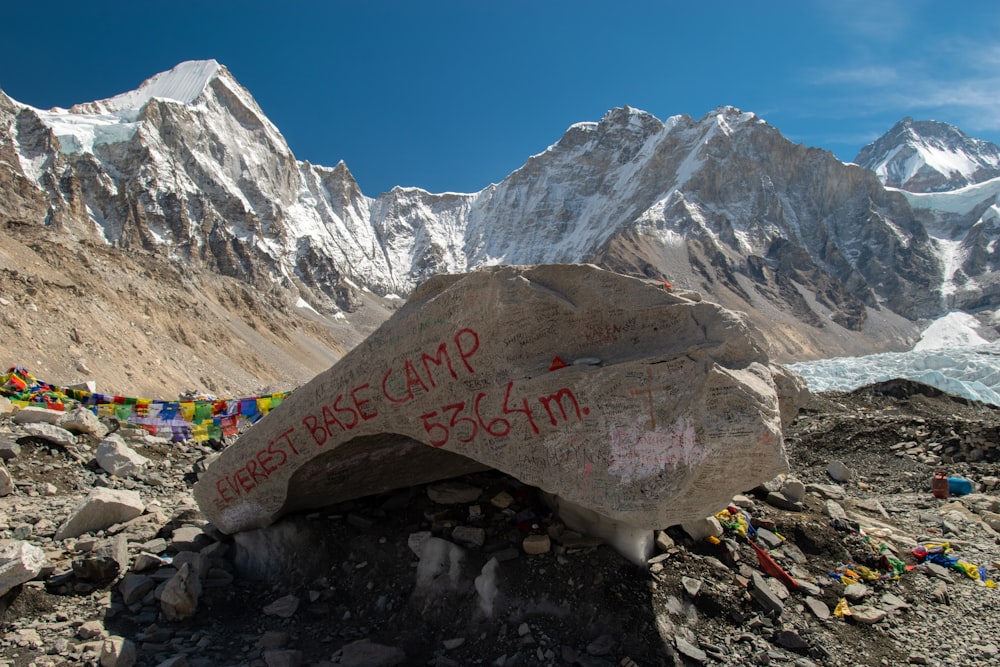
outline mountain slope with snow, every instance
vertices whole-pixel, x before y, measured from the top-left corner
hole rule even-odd
[[[908,117],[902,120],[878,140],[864,147],[855,159],[857,164],[875,171],[887,186],[899,188],[912,192],[935,192],[948,191],[1000,177],[1000,148],[992,143],[969,137],[956,127],[936,121],[916,121]]]
[[[365,298],[403,296],[428,276],[502,263],[590,262],[624,273],[654,278],[747,312],[767,336],[777,359],[795,359],[906,348],[916,340],[922,322],[953,308],[993,308],[1000,304],[1000,290],[992,290],[995,217],[984,221],[986,184],[966,209],[956,203],[960,194],[913,195],[883,185],[875,171],[837,160],[830,152],[793,144],[756,115],[723,106],[699,120],[679,115],[663,121],[632,107],[614,108],[598,121],[575,124],[557,141],[500,182],[478,192],[433,194],[416,188],[396,188],[375,198],[366,196],[344,163],[329,168],[296,160],[280,132],[227,69],[214,61],[193,61],[152,77],[132,92],[70,108],[41,111],[0,96],[0,217],[44,225],[69,237],[141,250],[171,259],[188,270],[213,272],[246,283],[261,293],[284,292],[293,304],[301,299],[323,317],[362,317]]]

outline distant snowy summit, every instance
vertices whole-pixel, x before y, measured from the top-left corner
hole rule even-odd
[[[128,110],[140,110],[150,99],[157,98],[167,99],[186,104],[192,104],[203,94],[206,87],[224,69],[216,60],[184,61],[168,71],[159,73],[143,82],[137,89],[107,99],[73,106],[69,111],[77,113],[112,113]]]
[[[992,143],[970,137],[957,128],[946,123],[930,120],[917,121],[907,116],[876,141],[864,147],[855,159],[855,163],[874,171],[885,185],[917,193],[949,191],[1000,177],[1000,147]]]

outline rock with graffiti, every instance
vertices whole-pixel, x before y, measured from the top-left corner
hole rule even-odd
[[[794,382],[772,369],[758,336],[742,315],[700,300],[696,294],[672,292],[663,282],[630,278],[585,265],[548,265],[533,267],[495,267],[466,274],[434,277],[417,289],[393,317],[336,364],[299,389],[225,451],[204,471],[193,491],[203,511],[220,530],[229,533],[265,526],[284,514],[492,467],[609,519],[643,529],[660,528],[703,517],[725,506],[734,494],[754,487],[786,469],[779,397],[794,401]]]

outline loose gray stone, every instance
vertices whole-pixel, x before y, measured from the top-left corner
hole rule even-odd
[[[366,638],[346,645],[341,650],[340,667],[394,667],[404,663],[406,655],[402,649],[375,643]]]
[[[104,640],[101,650],[100,659],[100,663],[101,667],[132,667],[136,664],[137,658],[137,652],[135,644],[131,640],[118,636],[111,636]]]
[[[799,591],[806,595],[815,597],[822,594],[822,590],[819,586],[803,577],[796,575],[793,570],[792,575],[796,576],[796,580],[799,586]]]
[[[445,482],[432,485],[427,488],[427,495],[433,501],[439,504],[449,505],[454,504],[467,504],[476,502],[482,493],[482,489],[475,486],[459,482]]]
[[[486,532],[484,528],[465,526],[457,526],[452,533],[452,538],[456,543],[474,546],[481,547],[485,544],[486,538]]]
[[[41,424],[55,425],[65,412],[34,406],[28,406],[21,409],[14,413],[13,419],[16,424],[20,424],[25,426]]]
[[[0,438],[0,460],[7,461],[15,458],[20,454],[21,446],[15,442],[4,438]]]
[[[710,537],[719,537],[724,533],[722,525],[715,516],[709,516],[705,518],[686,522],[681,525],[682,529],[695,541],[701,541]]]
[[[693,598],[697,596],[703,584],[703,580],[685,576],[681,577],[682,584],[689,596]]]
[[[67,430],[50,423],[45,422],[27,423],[20,428],[26,435],[44,440],[51,443],[65,447],[69,447],[76,444],[76,436]]]
[[[290,640],[290,636],[288,632],[280,631],[272,631],[268,630],[258,640],[257,644],[260,648],[267,649],[278,649],[287,646]]]
[[[818,619],[823,620],[828,620],[831,616],[831,612],[828,606],[822,601],[810,596],[804,600],[807,606]]]
[[[128,573],[122,580],[119,585],[119,591],[122,596],[124,604],[128,606],[143,599],[146,594],[155,587],[155,581],[149,576],[140,574]]]
[[[75,575],[80,579],[96,581],[107,581],[114,578],[120,573],[127,570],[129,559],[126,536],[123,532],[110,539],[101,541],[97,547],[89,552],[73,559],[72,566]]]
[[[202,589],[201,581],[188,564],[184,564],[178,570],[167,582],[160,596],[160,606],[165,617],[170,621],[182,620],[195,614]]]
[[[883,620],[887,615],[887,611],[866,605],[857,605],[851,608],[851,619],[858,623],[867,624],[874,624]]]
[[[136,476],[150,463],[149,459],[130,448],[119,434],[113,433],[99,443],[95,457],[101,468],[113,476],[120,477]]]
[[[768,612],[780,615],[784,608],[784,604],[774,591],[764,576],[755,571],[751,575],[750,587],[749,591],[752,598],[762,607]]]
[[[55,539],[60,540],[107,528],[117,523],[124,523],[142,514],[145,508],[138,493],[134,491],[109,489],[98,487],[91,492],[56,531]]]
[[[773,532],[764,528],[757,528],[757,538],[762,542],[770,549],[774,549],[778,547],[782,544],[782,540]]]
[[[830,499],[824,503],[824,513],[829,517],[835,521],[846,522],[848,519],[847,513],[841,505],[834,500]]]
[[[588,644],[586,648],[587,653],[593,656],[602,656],[609,655],[614,648],[617,642],[613,635],[605,634],[597,638]]]
[[[13,588],[35,578],[46,564],[47,560],[43,550],[25,541],[13,541],[9,542],[0,542],[0,596],[4,595]]]
[[[300,667],[303,663],[303,652],[299,650],[289,649],[271,649],[264,651],[263,656],[264,661],[268,667]]]
[[[807,492],[812,493],[824,499],[831,500],[840,500],[845,498],[846,494],[843,487],[838,485],[813,483],[805,485]]]
[[[796,632],[791,630],[782,630],[775,634],[774,640],[778,645],[791,650],[804,650],[810,647],[809,643],[802,639],[800,635]]]
[[[174,530],[171,536],[170,543],[171,547],[177,551],[192,551],[197,552],[201,550],[213,541],[210,537],[206,535],[202,527],[191,525],[182,525]]]
[[[546,534],[533,534],[525,537],[522,542],[522,547],[525,553],[529,555],[539,555],[549,553],[551,549],[551,538]]]
[[[4,464],[0,461],[0,497],[6,496],[11,494],[15,488],[13,480],[8,470]]]
[[[805,495],[806,490],[803,482],[793,477],[789,477],[784,482],[780,490],[781,493],[792,502],[801,502]]]
[[[783,492],[769,492],[766,498],[766,502],[774,507],[788,511],[801,511],[803,507],[802,503],[787,497]]]
[[[98,438],[103,438],[107,433],[108,429],[91,410],[83,407],[79,407],[66,412],[56,420],[55,424],[75,434],[85,434],[92,435]]]
[[[898,609],[909,609],[911,605],[898,596],[890,592],[886,592],[881,596],[880,601],[881,607],[887,611],[894,611]]]
[[[845,464],[841,461],[837,460],[833,460],[828,464],[827,473],[834,481],[841,482],[849,482],[854,476],[854,472]]]
[[[950,570],[936,563],[930,562],[926,562],[922,565],[930,575],[948,581],[952,581]]]
[[[856,583],[845,586],[843,594],[846,599],[851,602],[857,602],[865,598],[869,594],[870,590],[864,583]]]
[[[82,639],[87,640],[97,638],[104,638],[106,634],[103,624],[99,621],[86,621],[77,630],[76,636]]]
[[[291,618],[296,612],[300,604],[300,599],[293,594],[288,594],[274,601],[263,608],[263,613],[283,618]]]
[[[675,645],[678,651],[685,656],[690,659],[700,663],[704,663],[708,661],[708,656],[703,650],[696,646],[680,635],[675,635]]]

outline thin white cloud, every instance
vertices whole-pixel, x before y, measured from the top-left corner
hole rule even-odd
[[[808,72],[805,77],[821,90],[828,103],[836,107],[839,114],[857,117],[884,114],[923,116],[941,114],[968,131],[1000,130],[1000,44],[969,44],[955,39],[927,45],[923,55],[891,63],[867,62]]]
[[[871,65],[851,68],[836,69],[825,71],[816,70],[812,77],[813,83],[821,85],[847,85],[880,86],[888,84],[899,79],[899,74],[895,67],[882,65]]]
[[[976,22],[974,31],[948,32],[933,20],[943,9],[932,0],[839,0],[835,2],[817,2],[815,7],[822,12],[846,46],[828,68],[804,71],[803,76],[822,97],[825,114],[835,118],[872,119],[880,116],[937,118],[957,125],[970,132],[1000,130],[1000,41],[984,22],[1000,25],[1000,17],[987,12],[970,13],[968,20]]]
[[[839,0],[833,1],[825,0],[816,4],[820,9],[847,34],[854,38],[862,40],[891,40],[904,35],[912,24],[912,17],[919,11],[920,7],[927,4],[926,0]]]

